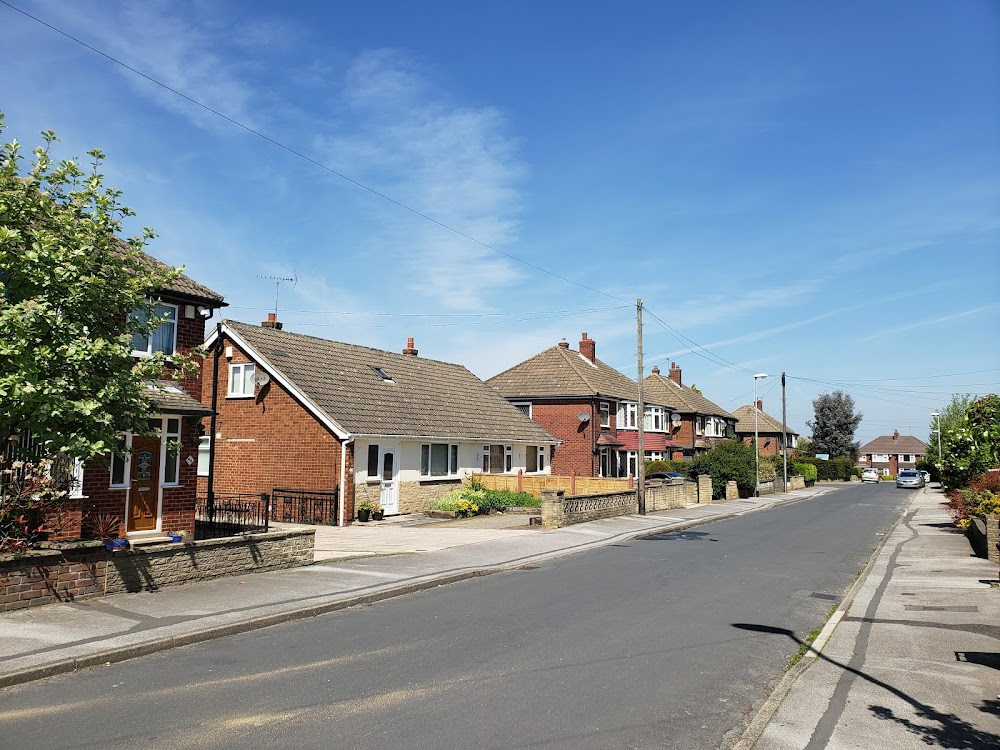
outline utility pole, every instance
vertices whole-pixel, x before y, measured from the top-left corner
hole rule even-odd
[[[782,433],[783,437],[782,441],[783,449],[783,479],[784,483],[783,488],[784,493],[788,491],[787,454],[788,448],[786,416],[786,379],[784,370],[781,375],[782,395]]]
[[[637,482],[638,511],[641,516],[646,514],[645,494],[644,447],[644,419],[645,409],[643,379],[643,335],[642,314],[643,302],[641,298],[637,300],[637,340],[638,388],[637,424],[638,428]]]

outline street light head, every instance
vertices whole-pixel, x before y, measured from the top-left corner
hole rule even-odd
[[[932,412],[931,415],[932,417],[936,417],[935,418],[940,416],[940,413],[938,412]]]
[[[765,373],[757,373],[753,375],[754,379],[760,379],[767,378],[769,374]]]

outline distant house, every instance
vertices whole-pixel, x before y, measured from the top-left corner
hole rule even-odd
[[[892,436],[880,436],[866,444],[859,449],[859,465],[877,468],[882,475],[897,475],[899,471],[906,469],[914,469],[917,462],[923,459],[926,455],[928,445],[914,436],[902,436],[895,429]]]
[[[755,412],[760,455],[769,456],[784,452],[790,456],[794,450],[799,433],[786,425],[787,431],[783,433],[781,419],[776,419],[763,411],[761,399],[756,401],[756,410],[754,405],[745,405],[734,410],[733,415],[737,417],[736,432],[738,438],[749,444],[753,443],[755,432]]]
[[[670,425],[669,440],[675,444],[668,457],[674,460],[691,460],[698,452],[703,452],[724,440],[735,437],[737,418],[711,401],[695,390],[682,384],[682,370],[671,361],[668,377],[664,377],[657,366],[652,367],[652,374],[644,379],[644,396],[646,400],[665,405],[673,414]]]
[[[636,476],[638,456],[638,383],[596,358],[596,342],[583,332],[577,352],[564,341],[537,354],[487,380],[489,385],[524,413],[561,441],[552,458],[552,473],[559,475],[621,477]],[[644,454],[647,459],[669,458],[673,450],[680,447],[670,439],[671,411],[662,403],[647,397],[644,412]]]
[[[108,455],[105,460],[93,460],[79,466],[78,481],[74,486],[73,497],[78,501],[70,515],[70,523],[62,529],[61,537],[94,535],[93,520],[102,515],[121,518],[128,537],[134,542],[161,537],[166,532],[182,530],[193,536],[195,524],[197,461],[201,418],[210,412],[201,403],[202,383],[199,374],[179,381],[167,380],[149,384],[147,394],[155,409],[148,426],[156,433],[149,437],[124,433],[121,444],[128,450]],[[204,341],[206,320],[217,309],[226,305],[221,295],[184,275],[156,293],[157,314],[167,320],[148,336],[134,336],[133,356],[137,359],[157,353],[187,355]],[[151,266],[163,266],[158,261],[147,255],[145,259]]]
[[[214,441],[214,491],[228,493],[260,493],[282,488],[339,493],[339,524],[350,522],[361,499],[380,503],[387,514],[415,512],[460,483],[470,472],[547,474],[556,439],[462,366],[420,357],[410,338],[400,354],[288,332],[271,315],[261,326],[224,319],[205,342],[207,347],[221,346],[216,391],[217,414]],[[206,357],[204,403],[211,403],[214,363]]]

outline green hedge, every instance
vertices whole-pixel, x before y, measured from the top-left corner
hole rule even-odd
[[[731,480],[736,481],[739,489],[746,494],[754,492],[756,481],[755,463],[753,447],[738,440],[726,440],[704,453],[697,456],[692,463],[692,472],[696,474],[708,474],[712,477],[713,498],[718,499],[725,496],[726,483]]]
[[[816,466],[810,463],[796,461],[793,465],[794,473],[802,475],[805,481],[816,481],[818,473]]]
[[[692,462],[665,460],[646,460],[644,466],[646,475],[657,472],[675,472],[683,474],[686,477],[691,478]]]
[[[817,479],[823,481],[849,481],[854,469],[854,461],[849,457],[839,457],[827,460],[810,457],[795,457],[796,464],[806,464],[814,466],[817,472]]]

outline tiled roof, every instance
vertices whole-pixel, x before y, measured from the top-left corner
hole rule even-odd
[[[253,349],[254,356],[288,381],[330,420],[354,435],[400,436],[531,443],[557,443],[556,439],[504,399],[463,366],[227,320],[222,323]],[[374,369],[379,367],[392,381],[387,383]]]
[[[750,404],[739,407],[732,413],[738,420],[735,431],[739,434],[754,434],[754,406]],[[782,424],[780,419],[775,419],[761,410],[757,416],[758,433],[775,433],[780,434],[782,430]],[[787,431],[789,435],[795,436],[800,434],[788,424]]]
[[[509,398],[588,396],[604,396],[616,399],[638,401],[638,386],[633,380],[599,360],[592,362],[577,351],[556,345],[539,353],[485,381],[502,395]]]
[[[161,414],[171,414],[204,416],[212,414],[211,410],[207,408],[183,390],[174,381],[162,381],[150,382],[148,386],[150,400],[154,402]]]
[[[689,413],[728,418],[733,418],[731,414],[691,388],[678,384],[669,378],[658,373],[654,373],[644,379],[644,394],[646,402],[665,406],[680,413]]]
[[[182,274],[171,283],[163,292],[170,292],[195,301],[205,302],[214,307],[227,306],[222,295]],[[153,268],[166,269],[171,267],[143,252],[143,261]]]
[[[928,445],[914,436],[900,435],[895,441],[891,435],[877,437],[859,449],[860,454],[882,453],[887,454],[927,454]]]

